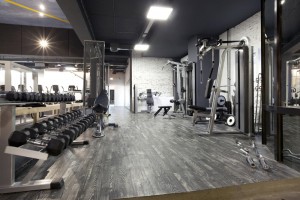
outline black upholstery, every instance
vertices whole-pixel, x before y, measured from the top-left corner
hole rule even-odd
[[[43,92],[43,89],[42,85],[38,85],[38,92],[41,93]]]
[[[207,111],[207,108],[205,107],[203,107],[192,105],[188,107],[194,110],[201,111]]]
[[[154,104],[154,102],[151,89],[147,89],[147,97],[146,102],[148,106],[153,106]]]
[[[76,85],[69,85],[68,87],[68,91],[74,91],[76,87],[74,86]]]
[[[52,85],[52,90],[56,93],[60,92],[59,91],[59,86],[57,85]]]
[[[191,106],[188,107],[194,110],[201,111],[205,112],[203,111],[211,111],[211,107],[203,107],[191,105]],[[217,107],[216,110],[218,112],[227,112],[227,108],[225,107]]]
[[[92,108],[94,112],[99,113],[103,113],[107,112],[107,111],[109,107],[109,103],[108,94],[107,90],[102,90],[98,97],[96,99],[94,103],[94,104],[93,108]]]

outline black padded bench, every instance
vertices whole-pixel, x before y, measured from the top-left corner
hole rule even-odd
[[[154,118],[158,113],[159,115],[159,113],[163,108],[164,110],[163,116],[166,115],[171,108],[173,106],[158,106],[159,109],[158,109],[154,115]]]
[[[191,109],[193,109],[194,113],[193,111],[193,124],[194,126],[197,120],[197,118],[209,118],[211,113],[211,107],[203,107],[191,105],[191,106],[188,107]],[[227,112],[227,108],[225,107],[217,107],[216,110],[216,112]]]

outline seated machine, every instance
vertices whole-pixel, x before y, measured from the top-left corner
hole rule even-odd
[[[97,123],[97,127],[95,133],[93,134],[93,138],[94,137],[100,138],[105,136],[103,133],[104,128],[108,126],[112,126],[115,128],[117,128],[119,126],[115,123],[109,123],[106,125],[104,121],[104,116],[109,117],[110,115],[111,114],[106,114],[108,110],[109,106],[109,101],[108,94],[107,90],[102,90],[99,95],[96,99],[94,103],[94,105],[92,109],[95,114],[96,114],[97,118],[96,117]]]
[[[220,121],[225,121],[225,124],[229,126],[234,126],[235,124],[235,118],[232,114],[232,109],[231,102],[227,102],[224,96],[219,96],[215,116],[215,120]],[[191,105],[191,106],[188,107],[193,110],[193,116],[192,121],[194,126],[198,121],[205,120],[211,116],[211,112],[212,108],[210,107],[203,107]]]
[[[150,113],[152,109],[152,107],[154,104],[154,102],[151,89],[147,89],[147,97],[146,101],[147,105],[147,112]]]

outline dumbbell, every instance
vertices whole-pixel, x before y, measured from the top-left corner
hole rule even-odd
[[[76,115],[76,117],[80,117],[82,113],[81,112],[80,110],[72,110],[71,112],[75,113]]]
[[[33,93],[34,99],[33,101],[38,102],[42,102],[42,97],[40,93]]]
[[[23,130],[28,131],[31,133],[31,137],[32,135],[36,135],[36,137],[31,139],[39,139],[43,141],[46,140],[54,139],[58,138],[63,140],[64,142],[64,149],[69,145],[70,141],[70,137],[67,135],[52,134],[48,135],[50,134],[46,134],[42,132],[40,132],[40,130],[36,127],[32,127],[30,128],[26,128]]]
[[[62,133],[61,135],[59,131],[55,132],[53,128],[53,123],[50,121],[44,121],[42,122],[36,123],[31,127],[33,128],[37,128],[37,131],[41,134],[43,135],[46,134],[51,137],[51,136],[55,136],[61,138],[63,138],[65,141],[65,147],[70,144],[72,143],[75,138],[75,134],[77,133],[71,132],[64,132],[66,133],[60,132]]]
[[[75,138],[73,139],[76,139],[81,133],[80,129],[76,126],[72,125],[71,125],[64,130],[71,130],[72,132],[72,129],[75,134]]]
[[[60,102],[60,94],[55,94],[56,102]]]
[[[56,97],[55,94],[49,94],[49,100],[48,98],[49,102],[55,102],[56,101]]]
[[[62,94],[59,95],[60,100],[59,101],[63,102],[64,100],[64,95]]]
[[[84,125],[79,123],[74,123],[76,124],[72,124],[71,126],[76,127],[79,129],[79,135],[78,136],[84,132],[85,130],[84,129]]]
[[[32,95],[30,93],[26,92],[22,92],[21,95],[20,100],[26,102],[30,102],[32,98]]]
[[[42,98],[42,102],[48,102],[49,100],[49,94],[43,93],[41,94]]]
[[[84,129],[87,130],[90,125],[88,121],[83,119],[82,119],[78,122],[81,123],[84,125]]]
[[[60,126],[60,121],[56,118],[49,118],[48,121],[53,123],[53,127],[54,129],[58,129],[61,125]]]
[[[10,91],[5,94],[5,98],[10,101],[19,101],[20,99],[21,93],[12,91]]]
[[[90,126],[92,120],[88,117],[84,117],[81,121],[82,121],[86,122],[87,126]]]
[[[55,136],[61,138],[63,138],[65,141],[65,149],[74,135],[66,135],[50,132],[54,130],[53,126],[54,125],[50,123],[52,122],[43,121],[43,122],[36,123],[29,129],[34,129],[31,131],[35,131],[39,134],[42,135]]]
[[[8,140],[8,144],[11,146],[18,147],[28,143],[40,146],[44,146],[48,154],[51,155],[56,156],[60,154],[63,150],[65,146],[65,142],[64,139],[60,138],[51,138],[47,140],[45,140],[37,139],[36,135],[28,130],[23,130],[21,131],[14,131],[10,136]]]
[[[46,122],[48,127],[51,127],[52,130],[58,129],[59,127],[59,121],[57,120],[60,120],[56,118],[56,120],[54,117],[53,119],[49,119],[46,121],[44,122]],[[72,124],[69,124],[71,125],[64,128],[68,129],[73,130],[73,131],[75,134],[73,138],[70,136],[72,141],[76,139],[80,134],[80,129],[77,127],[72,127]],[[73,136],[73,134],[71,133],[67,133],[70,134]],[[63,131],[61,130],[56,130],[59,131]]]
[[[36,101],[36,93],[34,92],[28,92],[29,94],[30,99],[29,102],[32,102]]]
[[[69,94],[65,94],[65,101],[68,102],[70,101],[70,95]]]
[[[70,127],[66,127],[66,129],[62,130],[58,130],[56,131],[61,131],[62,133],[70,136],[70,138],[71,142],[77,138],[81,133],[79,128],[81,127],[74,126],[73,128],[72,124]],[[49,119],[45,122],[49,125],[48,126],[52,127],[52,130],[55,130],[59,128],[60,126],[59,121],[60,120],[56,118],[52,118],[50,119]],[[71,131],[71,132],[65,131],[67,132],[63,133],[64,130],[68,130],[69,128]],[[73,134],[72,131],[72,129],[73,130]]]
[[[68,113],[63,114],[63,116],[67,117],[68,121],[68,122],[72,122],[75,118],[75,116],[71,113],[68,112]]]
[[[52,119],[58,120],[59,124],[58,122],[59,127],[63,126],[64,124],[64,119],[61,117],[55,116],[57,117],[55,117]]]
[[[66,125],[68,123],[69,119],[67,116],[63,115],[59,115],[58,118],[62,119],[63,125]]]
[[[67,99],[67,95],[66,94],[62,94],[62,102],[65,102]]]
[[[80,126],[81,126],[81,133],[85,132],[87,128],[87,125],[84,123],[79,121],[75,123]]]

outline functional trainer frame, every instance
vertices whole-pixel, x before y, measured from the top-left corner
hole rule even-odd
[[[232,50],[236,50],[236,86],[235,105],[236,127],[242,132],[249,134],[253,134],[253,108],[254,110],[253,102],[253,71],[252,56],[252,49],[247,46],[248,42],[247,38],[244,38],[240,41],[223,41],[219,40],[215,42],[210,45],[208,40],[199,41],[201,45],[198,45],[199,51],[198,55],[200,60],[204,57],[207,52],[217,50],[223,50],[221,57],[221,61],[218,69],[217,78],[216,78],[212,93],[213,97],[211,113],[209,117],[208,133],[210,134],[213,132],[214,122],[214,117],[216,113],[217,104],[217,100],[220,94],[221,90],[221,83],[225,61],[225,56]],[[222,46],[223,43],[238,43],[237,45],[232,45]]]

